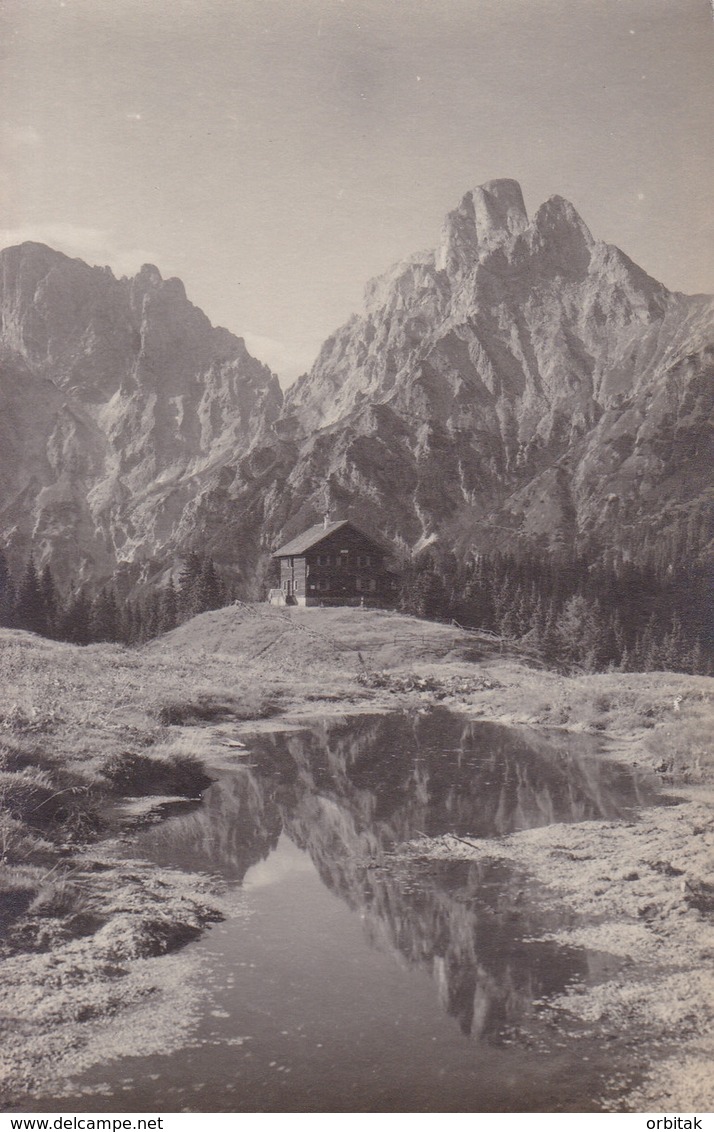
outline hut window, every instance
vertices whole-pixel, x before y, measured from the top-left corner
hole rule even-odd
[[[356,580],[356,589],[359,591],[374,592],[376,589],[376,580],[373,578],[364,578],[358,577]]]

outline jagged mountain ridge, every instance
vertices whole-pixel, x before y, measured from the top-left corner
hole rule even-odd
[[[669,501],[677,508],[701,505],[711,481],[714,308],[711,297],[674,294],[643,272],[618,249],[595,240],[571,204],[551,197],[529,221],[517,182],[498,180],[468,193],[445,221],[438,251],[414,257],[367,286],[365,311],[327,340],[310,374],[288,391],[282,420],[302,442],[290,478],[298,500],[329,476],[339,500],[367,499],[369,511],[389,514],[392,527],[412,545],[442,535],[454,543],[488,545],[498,529],[512,539],[616,542],[625,537],[630,526],[657,520],[656,510]]]
[[[249,451],[258,431],[278,416],[283,399],[277,378],[247,352],[243,341],[221,328],[213,328],[204,314],[189,302],[179,279],[163,280],[155,267],[146,264],[134,279],[116,279],[109,269],[95,268],[34,243],[0,252],[1,365],[4,408],[0,420],[2,528],[16,559],[32,551],[40,562],[51,559],[61,579],[106,577],[121,561],[148,560],[192,541],[191,506],[216,467]]]
[[[554,196],[528,218],[518,183],[502,179],[472,190],[446,218],[437,251],[413,256],[366,286],[365,308],[325,342],[313,367],[283,398],[276,380],[228,331],[217,329],[186,299],[182,284],[147,266],[131,281],[32,244],[2,252],[2,386],[10,409],[2,413],[1,521],[6,540],[17,561],[31,550],[75,577],[104,578],[120,563],[142,564],[143,578],[157,576],[181,550],[198,545],[242,578],[246,596],[256,596],[270,546],[316,521],[328,495],[341,513],[416,548],[436,539],[461,551],[527,542],[542,546],[627,546],[645,530],[654,535],[704,508],[711,497],[714,304],[710,297],[672,294],[616,248],[595,240],[571,204]]]

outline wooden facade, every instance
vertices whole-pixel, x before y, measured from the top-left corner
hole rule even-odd
[[[385,564],[390,553],[386,547],[360,530],[348,520],[332,522],[327,520],[308,530],[274,552],[272,557],[280,563],[280,587],[271,592],[269,600],[275,604],[318,605],[365,605],[381,607],[393,604],[396,590],[395,578]]]

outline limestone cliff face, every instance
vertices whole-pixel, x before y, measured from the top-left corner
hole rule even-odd
[[[518,183],[501,179],[474,189],[447,215],[436,250],[415,255],[366,286],[364,310],[326,340],[311,371],[282,397],[277,381],[228,330],[216,329],[186,298],[182,284],[148,265],[133,279],[122,279],[32,243],[1,253],[0,525],[16,566],[32,550],[41,562],[51,558],[62,578],[101,579],[126,562],[133,579],[149,580],[186,548],[200,546],[236,575],[247,596],[257,596],[269,549],[320,518],[328,490],[336,513],[418,548],[436,539],[459,552],[518,544],[628,547],[647,529],[653,537],[703,510],[712,492],[714,389],[714,299],[671,293],[616,249],[595,239],[570,203],[554,196],[528,217]]]
[[[216,467],[249,451],[259,430],[278,416],[283,398],[276,378],[248,353],[242,340],[222,329],[212,327],[205,315],[188,301],[179,279],[162,280],[157,268],[146,265],[134,279],[116,279],[108,269],[93,268],[37,244],[26,244],[0,253],[0,310],[2,318],[0,375],[3,409],[0,419],[0,519],[12,557],[19,560],[32,550],[41,561],[50,558],[63,580],[106,576],[121,562],[160,560],[186,542],[187,510],[195,505]]]
[[[517,182],[496,180],[469,193],[446,219],[437,251],[414,257],[367,286],[364,310],[326,341],[311,372],[286,394],[282,431],[300,444],[288,481],[295,505],[329,479],[335,498],[357,518],[380,513],[387,527],[415,546],[439,536],[457,546],[525,538],[540,541],[616,543],[634,523],[667,524],[668,508],[703,504],[713,456],[711,419],[714,367],[714,303],[710,297],[672,294],[615,248],[595,240],[571,203],[553,196],[529,220]]]

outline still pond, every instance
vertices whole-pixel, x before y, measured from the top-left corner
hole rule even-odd
[[[88,1072],[80,1087],[92,1091],[92,1109],[127,1112],[385,1112],[592,1111],[617,1058],[617,1037],[573,1043],[541,1019],[540,1003],[570,984],[599,982],[620,968],[622,959],[580,948],[566,948],[538,938],[567,925],[567,912],[554,917],[525,871],[495,859],[464,861],[405,860],[392,850],[421,834],[496,839],[513,831],[559,822],[632,819],[639,808],[660,802],[653,781],[598,755],[594,740],[551,736],[479,722],[439,709],[427,712],[331,718],[304,729],[254,735],[230,768],[223,765],[201,803],[182,806],[133,834],[123,851],[162,865],[217,874],[241,890],[244,914],[217,925],[189,947],[201,957],[203,1013],[188,1044],[168,1055],[120,1060]]]

